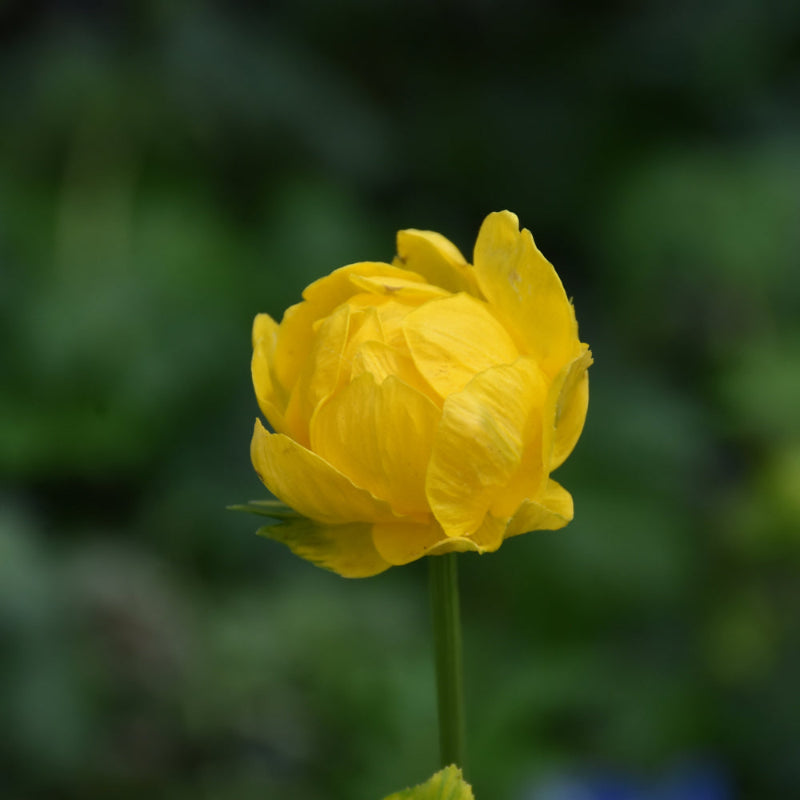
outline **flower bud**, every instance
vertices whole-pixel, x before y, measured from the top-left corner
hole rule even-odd
[[[549,476],[567,458],[579,438],[587,413],[589,348],[580,342],[574,310],[556,273],[512,212],[490,213],[479,230],[472,264],[441,234],[416,230],[398,232],[395,263],[363,262],[346,266],[311,284],[303,293],[303,301],[287,310],[280,325],[264,313],[256,317],[253,328],[252,376],[258,402],[274,433],[256,421],[251,448],[252,462],[263,483],[281,500],[306,518],[303,525],[272,533],[303,557],[348,577],[364,577],[426,556],[456,551],[494,552],[506,538],[530,530],[563,528],[573,517],[572,496]]]

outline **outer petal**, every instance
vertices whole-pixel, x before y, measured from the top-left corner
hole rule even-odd
[[[544,414],[545,423],[544,440],[544,452],[548,471],[554,470],[563,463],[572,451],[579,438],[584,426],[588,405],[588,368],[592,362],[592,357],[587,345],[582,345],[583,353],[565,366],[559,373],[550,388]]]
[[[407,343],[416,367],[438,394],[444,398],[464,388],[474,375],[496,365],[514,362],[519,354],[509,334],[488,310],[483,302],[462,293],[440,300],[430,302],[410,312],[404,319],[403,326]]]
[[[458,249],[449,240],[435,232],[410,229],[397,232],[397,249],[398,255],[395,263],[405,267],[425,277],[428,282],[454,293],[467,292],[477,297],[481,297],[472,267],[466,261]]]
[[[437,431],[426,481],[427,496],[433,513],[449,536],[468,536],[479,530],[489,509],[503,494],[523,463],[530,418],[543,405],[545,391],[543,377],[530,359],[521,358],[513,364],[493,367],[476,376],[463,391],[449,396],[444,403],[441,422]]]
[[[381,557],[393,565],[403,565],[428,555],[439,555],[450,552],[492,552],[498,549],[502,543],[507,522],[487,514],[481,528],[469,537],[448,537],[435,519],[423,524],[416,524],[404,522],[384,524],[377,524],[372,528],[375,545]]]
[[[283,434],[271,434],[266,431],[260,421],[256,420],[251,446],[251,460],[262,482],[279,499],[302,515],[319,522],[332,525],[356,522],[392,521],[396,519],[387,503],[374,497],[367,491],[354,485],[349,479],[317,455]]]
[[[320,407],[311,424],[311,444],[313,451],[372,494],[387,501],[398,514],[429,514],[425,491],[425,467],[429,460],[440,411],[429,399],[396,377],[391,375],[378,384],[370,373],[366,373],[343,388]]]
[[[273,373],[274,353],[277,337],[278,325],[268,314],[258,314],[254,321],[252,334],[253,344],[253,353],[251,363],[251,371],[254,388],[259,406],[275,430],[283,433],[285,427],[284,416],[287,403],[287,396],[285,391],[276,380]]]
[[[552,376],[558,373],[563,365],[577,356],[580,352],[574,311],[564,291],[561,281],[552,266],[538,250],[529,231],[524,228],[520,233],[517,217],[509,211],[490,214],[483,223],[475,245],[474,262],[478,285],[497,315],[514,334],[522,352],[537,359],[545,372]]]
[[[357,578],[370,577],[388,569],[391,565],[380,556],[373,543],[371,525],[367,523],[353,523],[344,525],[326,526],[304,518],[284,524],[263,527],[258,531],[259,535],[278,541],[286,545],[298,556],[316,565],[333,571],[346,578]]]
[[[572,497],[563,487],[551,478],[547,483],[544,493],[538,502],[532,501],[525,501],[510,522],[505,533],[506,538],[535,530],[554,530],[564,527],[574,516]]]
[[[448,537],[434,520],[426,524],[417,524],[405,522],[376,524],[372,530],[375,547],[382,558],[393,565],[404,565],[427,555],[434,555],[453,552],[480,551],[479,545],[467,537]]]
[[[496,551],[501,545],[505,536],[505,530],[508,523],[508,519],[502,519],[495,516],[491,512],[486,514],[480,528],[475,533],[470,536],[470,540],[477,546],[478,552],[483,553]]]

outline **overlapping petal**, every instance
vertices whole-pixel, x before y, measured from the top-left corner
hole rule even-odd
[[[392,374],[378,384],[371,373],[365,373],[345,386],[319,408],[313,419],[311,429],[311,449],[358,485],[366,489],[374,496],[386,500],[398,514],[430,515],[425,490],[425,466],[429,461],[436,427],[440,416],[439,409],[426,397]]]
[[[407,351],[400,350],[381,341],[364,341],[356,350],[350,363],[350,381],[354,380],[366,373],[371,374],[376,383],[380,383],[390,376],[394,376],[431,400],[437,407],[441,407],[442,401],[440,396],[434,392],[418,371],[411,357]]]
[[[451,395],[445,400],[441,420],[437,430],[426,479],[427,497],[434,515],[449,536],[469,536],[480,528],[490,507],[501,498],[522,465],[526,446],[526,436],[531,416],[543,404],[546,390],[541,374],[531,359],[521,358],[511,364],[491,367],[480,373],[461,391]]]
[[[393,565],[403,565],[428,555],[440,555],[452,552],[493,552],[499,548],[503,540],[506,522],[487,514],[480,528],[470,536],[447,536],[441,526],[434,518],[423,523],[406,522],[390,523],[379,523],[373,526],[372,533],[376,550],[384,560]]]
[[[411,281],[424,281],[422,277],[411,272],[382,262],[361,262],[342,267],[309,285],[303,292],[303,302],[290,307],[285,313],[279,329],[275,351],[275,373],[282,386],[289,390],[293,387],[312,349],[315,336],[315,323],[323,319],[360,290],[351,280],[354,275],[378,276],[390,276]]]
[[[284,432],[285,428],[284,416],[288,400],[287,394],[273,374],[274,354],[277,339],[278,325],[268,314],[258,314],[254,321],[252,333],[253,353],[251,363],[251,374],[258,403],[260,408],[274,429],[279,432]]]
[[[342,377],[343,357],[349,336],[351,313],[349,306],[341,305],[329,316],[320,322],[304,366],[291,392],[285,418],[287,432],[305,447],[309,446],[309,423],[317,407],[335,391]]]
[[[494,311],[512,333],[524,353],[536,358],[544,372],[552,376],[558,373],[563,364],[578,356],[580,348],[574,311],[564,291],[562,283],[552,266],[539,251],[527,229],[520,231],[517,217],[509,211],[490,214],[481,227],[475,247],[474,262],[478,285]]]
[[[427,303],[409,313],[402,323],[408,347],[417,369],[443,399],[464,388],[474,375],[495,365],[514,362],[519,354],[509,334],[488,310],[483,302],[463,293]]]
[[[423,276],[428,282],[454,293],[465,292],[481,297],[474,272],[461,253],[451,242],[439,233],[414,229],[407,229],[397,233],[397,256],[395,263]]]
[[[284,434],[272,434],[266,431],[260,421],[256,420],[251,446],[251,461],[262,482],[279,499],[302,515],[321,523],[332,525],[356,522],[394,521],[398,518],[392,511],[388,503],[373,496],[367,491],[357,486],[347,477],[322,458]]]

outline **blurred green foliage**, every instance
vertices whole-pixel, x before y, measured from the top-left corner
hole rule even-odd
[[[800,796],[800,717],[795,700],[800,664],[800,112],[800,4],[776,0],[650,1],[640,4],[439,2],[242,3],[130,2],[111,4],[37,1],[0,4],[0,680],[0,793],[9,798],[339,798],[377,798],[430,776],[438,765],[424,562],[359,583],[328,576],[253,535],[253,520],[224,512],[225,504],[265,495],[247,460],[255,403],[249,381],[249,328],[259,310],[279,316],[309,281],[349,261],[392,258],[397,228],[441,230],[468,253],[480,222],[491,209],[515,210],[562,275],[596,359],[588,427],[574,456],[557,476],[576,497],[577,520],[564,531],[519,537],[488,558],[462,558],[471,780],[478,798],[530,798],[543,775],[600,766],[646,777],[696,759],[716,766],[740,799]]]

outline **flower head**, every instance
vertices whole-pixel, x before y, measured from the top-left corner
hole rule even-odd
[[[531,530],[563,528],[573,517],[572,496],[549,476],[566,459],[579,438],[587,412],[589,348],[579,340],[574,310],[556,273],[512,212],[490,213],[480,229],[471,266],[454,245],[437,233],[409,229],[398,233],[394,263],[364,262],[343,267],[306,287],[301,302],[287,310],[280,325],[266,314],[257,315],[253,329],[252,377],[259,405],[275,433],[256,421],[250,454],[262,482],[281,500],[307,519],[301,525],[278,527],[270,535],[287,543],[296,554],[348,577],[364,577],[427,555],[458,551],[495,551],[505,538]]]

